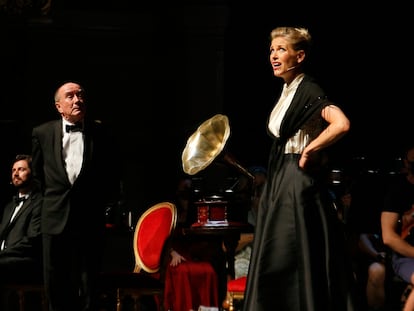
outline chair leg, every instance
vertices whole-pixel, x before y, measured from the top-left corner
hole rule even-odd
[[[19,311],[24,311],[25,307],[25,294],[23,290],[17,290],[19,305]]]
[[[163,293],[162,293],[158,295],[158,310],[160,311],[164,311],[164,306]]]
[[[45,291],[43,290],[42,289],[41,296],[41,307],[43,311],[48,311],[49,307],[48,308],[48,303],[46,297]]]
[[[132,302],[133,306],[132,304],[133,311],[140,311],[141,309],[141,302],[142,304],[141,298],[141,294],[132,294],[130,295]],[[116,311],[122,311],[123,303],[123,299],[126,298],[122,296],[122,289],[118,288],[117,287],[116,294]],[[154,294],[155,302],[157,306],[157,310],[160,311],[164,311],[163,298],[163,293],[159,294]]]
[[[134,295],[133,294],[132,299],[133,297],[134,311],[139,311],[140,309],[140,296],[138,295]]]
[[[121,309],[122,306],[121,305],[121,299],[120,290],[121,289],[117,288],[116,295],[116,309],[117,311],[121,311],[122,307]]]
[[[234,311],[234,297],[232,292],[227,292],[226,297],[222,304],[223,310],[228,311]]]
[[[234,300],[233,293],[230,293],[229,296],[229,311],[234,311]]]

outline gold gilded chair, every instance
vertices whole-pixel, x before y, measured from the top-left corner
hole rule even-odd
[[[139,218],[135,227],[133,242],[133,249],[135,260],[135,266],[132,272],[103,272],[100,276],[99,285],[103,291],[108,290],[116,292],[116,310],[121,311],[126,297],[132,297],[134,304],[134,310],[139,310],[140,306],[140,296],[154,296],[159,310],[163,310],[164,282],[164,273],[165,267],[169,253],[169,239],[176,225],[177,217],[177,212],[176,207],[173,203],[167,202],[163,202],[154,205],[144,212]]]

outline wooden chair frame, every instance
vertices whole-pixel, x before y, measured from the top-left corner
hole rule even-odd
[[[163,310],[164,280],[164,267],[167,262],[167,252],[169,248],[169,240],[172,233],[175,228],[177,220],[177,210],[175,204],[168,202],[162,202],[152,206],[141,215],[135,227],[134,233],[133,246],[135,261],[135,266],[132,272],[128,273],[119,273],[101,274],[102,281],[107,284],[112,283],[107,286],[116,288],[116,310],[121,311],[124,298],[128,296],[132,298],[135,311],[139,311],[139,298],[145,295],[157,297],[157,301],[160,310]],[[163,232],[165,236],[153,236],[160,243],[157,245],[158,249],[155,249],[156,255],[151,257],[157,261],[154,263],[147,263],[139,246],[140,242],[140,234],[146,219],[161,209],[167,209],[170,213],[170,219],[161,225],[169,227],[162,227],[159,233]]]

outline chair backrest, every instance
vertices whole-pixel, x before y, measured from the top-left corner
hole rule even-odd
[[[163,252],[165,244],[175,228],[177,219],[177,210],[175,204],[168,202],[163,202],[154,205],[144,212],[140,217],[135,228],[133,244],[135,260],[135,268],[134,272],[139,272],[141,269],[149,273],[155,273],[159,271],[161,265]]]

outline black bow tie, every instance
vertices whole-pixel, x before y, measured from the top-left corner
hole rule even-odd
[[[83,129],[83,128],[82,124],[78,124],[72,125],[67,124],[66,127],[66,131],[67,133],[71,132],[75,132],[82,131]]]
[[[27,199],[26,198],[25,196],[19,197],[16,196],[14,199],[15,203],[18,204],[21,202],[23,202]]]

